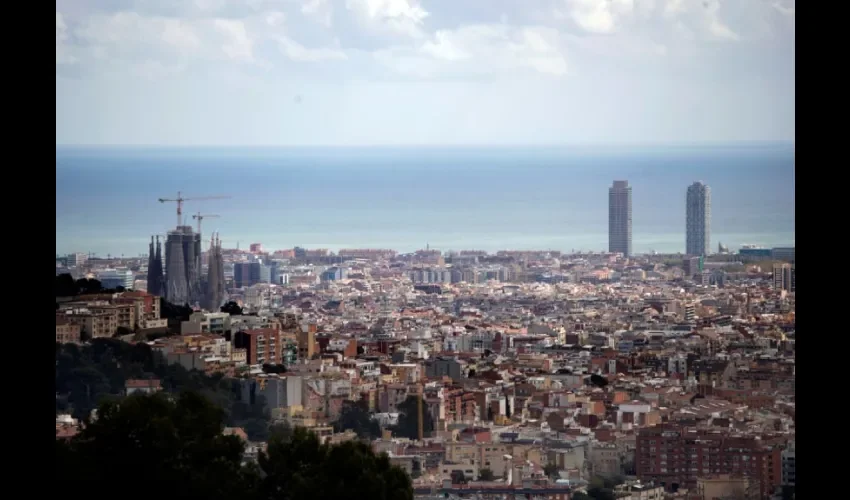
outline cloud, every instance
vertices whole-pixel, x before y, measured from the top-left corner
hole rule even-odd
[[[331,60],[338,60],[347,59],[346,54],[342,51],[337,49],[321,48],[308,48],[286,36],[278,36],[277,40],[280,49],[290,60],[301,62],[315,62]]]
[[[589,33],[602,34],[610,34],[618,29],[620,23],[634,12],[634,0],[607,0],[603,1],[593,0],[565,0],[565,6],[566,12],[559,14],[569,18],[585,31]]]
[[[375,29],[418,38],[424,36],[423,27],[424,20],[430,15],[421,5],[418,0],[346,0],[346,8],[353,12],[364,22],[369,26]]]
[[[705,0],[703,4],[705,12],[705,21],[708,27],[709,33],[716,38],[722,40],[736,41],[740,40],[740,36],[730,29],[728,25],[724,23],[719,14],[720,5],[719,0]]]
[[[308,17],[313,19],[326,28],[330,28],[332,24],[333,9],[328,0],[306,0],[304,4],[301,7],[301,13]]]
[[[67,65],[75,63],[78,59],[69,53],[69,49],[66,44],[69,37],[68,33],[68,29],[62,14],[60,12],[56,12],[56,65]]]
[[[402,74],[431,77],[442,74],[461,75],[481,75],[529,70],[547,75],[560,76],[567,73],[567,61],[561,48],[560,37],[555,29],[538,26],[514,27],[504,24],[468,25],[455,30],[441,30],[419,45],[393,48],[376,52],[375,57],[382,64]]]
[[[214,21],[215,28],[227,37],[227,41],[222,45],[222,49],[229,58],[240,61],[249,62],[254,62],[253,47],[253,43],[248,34],[245,25],[242,21],[218,19]]]
[[[772,4],[773,8],[775,9],[783,15],[794,20],[795,16],[795,6],[793,3],[788,6],[783,5],[777,1],[776,3]]]

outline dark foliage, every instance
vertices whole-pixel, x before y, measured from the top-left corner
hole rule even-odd
[[[266,363],[262,365],[262,369],[264,373],[275,374],[286,373],[287,369],[285,365],[281,364],[270,364]]]
[[[409,396],[400,404],[396,406],[399,412],[398,424],[392,429],[395,435],[401,437],[406,437],[410,439],[418,439],[418,399],[421,397],[417,396]],[[423,431],[426,438],[434,429],[434,421],[423,401],[423,412],[424,416],[423,425]]]
[[[492,470],[485,468],[486,469],[481,469],[479,472],[479,480],[484,481],[492,481],[496,478]]]
[[[167,319],[171,322],[173,320],[180,322],[181,321],[188,321],[193,311],[191,307],[187,304],[181,306],[170,303],[163,298],[160,298],[160,318]]]
[[[224,413],[213,403],[195,392],[186,392],[173,399],[164,395],[134,395],[117,403],[106,403],[99,408],[98,419],[69,441],[56,440],[57,477],[66,493],[87,491],[91,487],[78,481],[107,481],[132,474],[144,479],[133,483],[133,494],[161,496],[166,481],[168,496],[216,500],[261,500],[365,498],[388,500],[409,500],[413,498],[412,481],[402,469],[392,466],[386,454],[377,455],[364,443],[352,441],[339,445],[323,445],[317,436],[302,428],[277,430],[269,441],[268,450],[260,455],[257,464],[243,464],[244,444],[236,436],[222,436]]]
[[[262,440],[268,437],[269,415],[262,397],[249,404],[240,401],[241,387],[238,380],[227,379],[219,375],[208,376],[196,370],[189,371],[177,364],[168,364],[161,354],[154,352],[146,343],[131,344],[115,339],[98,338],[83,346],[72,344],[56,344],[56,372],[57,412],[69,412],[76,418],[85,419],[102,401],[122,397],[127,379],[160,379],[163,391],[174,394],[187,390],[199,392],[224,411],[225,420],[229,426],[242,427],[252,440]]]
[[[237,303],[233,301],[229,301],[220,308],[221,312],[229,313],[232,316],[243,315],[243,310]]]
[[[124,287],[117,287],[114,289],[103,288],[101,282],[95,279],[87,279],[83,278],[75,281],[70,274],[65,273],[55,276],[55,297],[73,297],[78,295],[91,294],[100,294],[119,293],[125,291]]]
[[[366,439],[375,439],[381,437],[381,430],[380,425],[376,421],[372,419],[365,402],[345,401],[341,410],[340,416],[334,424],[334,431],[341,432],[348,430],[352,430],[360,437]]]
[[[592,374],[589,378],[591,384],[597,387],[603,388],[608,385],[608,380],[604,377],[596,374]]]

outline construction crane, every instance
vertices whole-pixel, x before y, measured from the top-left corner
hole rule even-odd
[[[201,230],[202,220],[206,218],[219,218],[220,216],[216,214],[203,214],[199,213],[193,215],[192,217],[197,220],[198,229],[197,230],[198,234],[201,234]]]
[[[180,226],[183,220],[182,217],[182,208],[183,202],[188,201],[201,200],[222,199],[231,198],[228,196],[207,196],[203,197],[183,198],[182,193],[178,191],[177,198],[172,199],[166,198],[160,198],[157,200],[161,203],[170,202],[176,202],[177,206],[177,225]]]

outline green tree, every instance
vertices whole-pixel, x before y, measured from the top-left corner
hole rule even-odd
[[[484,481],[493,481],[495,478],[495,476],[491,469],[485,468],[486,469],[481,469],[479,472],[479,480]]]
[[[377,421],[372,419],[365,402],[361,401],[344,401],[339,417],[334,423],[334,430],[337,432],[343,432],[347,430],[353,431],[360,437],[366,439],[373,438],[379,438],[381,435],[381,428]]]
[[[229,301],[220,308],[221,313],[222,312],[228,313],[232,316],[243,315],[243,310],[237,303],[233,301]]]
[[[553,479],[558,477],[559,467],[553,463],[549,463],[545,465],[543,469],[546,476]]]
[[[362,498],[394,500],[406,500],[414,498],[411,480],[402,469],[392,466],[386,454],[376,455],[369,445],[358,441],[350,441],[337,445],[322,444],[316,435],[302,428],[296,428],[287,440],[275,434],[269,442],[267,453],[260,453],[259,464],[264,477],[260,487],[260,499],[283,500],[307,498],[315,499]]]
[[[134,491],[154,492],[160,487],[155,484],[167,480],[171,485],[171,494],[196,498],[213,498],[217,499],[246,498],[245,493],[253,491],[259,478],[241,464],[244,445],[237,437],[223,435],[223,412],[197,393],[186,392],[173,399],[163,394],[150,395],[135,394],[117,403],[108,401],[99,407],[97,419],[85,426],[81,432],[68,443],[56,441],[57,480],[73,487],[72,481],[107,481],[125,475],[129,471],[143,475],[145,480],[134,484]]]
[[[418,401],[421,397],[417,395],[413,396],[408,396],[402,403],[396,406],[399,412],[398,423],[394,428],[394,432],[397,436],[404,437],[411,439],[418,439]],[[434,422],[432,417],[425,407],[423,400],[423,412],[424,416],[423,425],[423,431],[426,436],[434,430]]]
[[[55,297],[70,297],[78,295],[79,291],[76,283],[71,275],[67,273],[60,274],[55,277]]]

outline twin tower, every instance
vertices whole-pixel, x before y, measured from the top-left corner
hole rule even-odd
[[[202,284],[201,243],[201,234],[193,231],[192,226],[179,226],[167,234],[165,245],[165,266],[163,267],[162,249],[158,236],[151,238],[149,256],[147,285],[149,294],[165,297],[169,302],[178,305],[200,303],[206,310],[217,311],[226,300],[225,291],[223,260],[220,241],[217,234],[212,236],[208,258],[208,277]]]
[[[710,188],[702,182],[696,182],[687,188],[686,201],[686,255],[699,256],[707,255],[710,250],[710,220],[711,216]],[[613,185],[609,189],[609,253],[621,253],[626,256],[632,255],[632,189],[628,181],[613,181]]]

